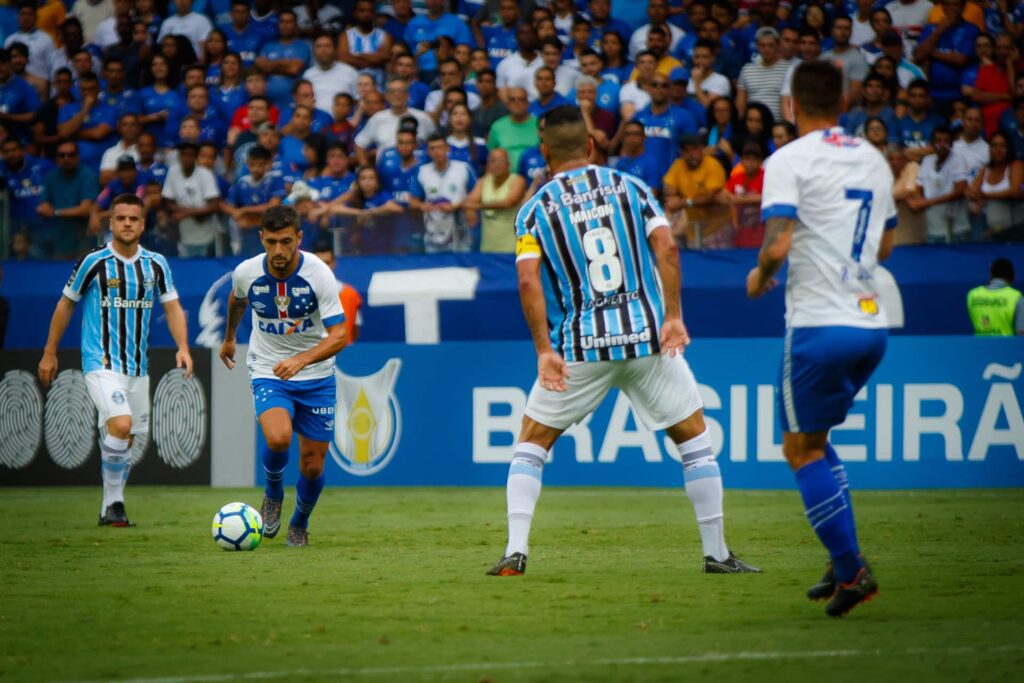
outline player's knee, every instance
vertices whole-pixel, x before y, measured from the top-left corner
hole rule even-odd
[[[302,476],[307,479],[314,479],[320,476],[323,472],[324,464],[323,460],[314,458],[301,459],[299,468]]]
[[[265,433],[264,436],[268,446],[271,450],[279,452],[287,451],[290,447],[292,439],[292,434],[290,430],[278,430],[269,433]]]
[[[113,417],[106,422],[107,433],[116,438],[121,439],[129,439],[132,424],[131,417],[127,415]]]

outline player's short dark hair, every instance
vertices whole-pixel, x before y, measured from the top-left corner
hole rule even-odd
[[[246,151],[246,156],[247,160],[269,161],[272,157],[269,151],[260,145],[253,145]]]
[[[260,223],[260,230],[264,232],[278,232],[290,228],[294,228],[297,232],[301,229],[298,215],[294,208],[287,206],[278,205],[270,208],[262,215]]]
[[[989,271],[992,278],[999,278],[1011,284],[1015,277],[1015,271],[1012,262],[1004,256],[996,259],[991,263]]]
[[[821,117],[836,117],[840,112],[842,100],[843,84],[842,73],[831,63],[820,60],[802,61],[795,70],[792,81],[792,94],[801,112],[808,116]]]
[[[117,205],[128,205],[137,206],[144,210],[144,204],[142,200],[133,193],[123,193],[116,196],[112,201],[110,207],[112,211]]]
[[[543,128],[540,134],[542,140],[552,157],[558,160],[571,159],[587,155],[587,142],[589,138],[584,120],[579,107],[572,105],[562,105],[551,110],[543,116]]]

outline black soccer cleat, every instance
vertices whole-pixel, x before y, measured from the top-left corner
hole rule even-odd
[[[729,557],[723,561],[719,561],[710,556],[705,556],[703,559],[702,573],[722,574],[743,573],[762,573],[761,569],[751,566],[730,552]]]
[[[265,496],[262,502],[260,514],[264,524],[264,537],[269,538],[273,538],[278,534],[280,527],[282,506],[283,500],[275,500]]]
[[[838,583],[835,593],[825,609],[826,614],[833,617],[842,617],[860,603],[868,601],[878,593],[878,583],[866,563],[850,583]]]
[[[506,557],[504,557],[489,570],[487,571],[487,575],[496,576],[513,576],[522,575],[526,572],[527,556],[518,552]]]
[[[289,525],[286,541],[286,546],[293,547],[301,547],[308,546],[308,529]]]
[[[132,526],[126,514],[125,507],[123,502],[114,502],[106,508],[105,513],[99,516],[99,526],[127,527]]]
[[[836,582],[832,562],[829,561],[825,572],[821,579],[807,591],[807,597],[813,601],[817,601],[830,598],[834,595],[836,588]]]

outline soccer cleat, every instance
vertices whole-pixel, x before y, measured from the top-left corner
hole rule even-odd
[[[723,561],[718,561],[710,556],[705,556],[703,559],[702,573],[730,574],[733,573],[762,573],[761,569],[749,565],[730,552],[729,557]]]
[[[262,502],[260,515],[264,523],[264,537],[269,538],[275,537],[278,533],[280,527],[282,506],[283,500],[275,500],[265,496]]]
[[[127,527],[132,526],[126,514],[125,507],[123,502],[115,502],[108,506],[104,514],[99,517],[99,526]]]
[[[852,582],[846,583],[838,583],[835,593],[825,609],[826,614],[833,617],[842,617],[860,603],[870,600],[878,591],[878,583],[866,563],[857,574]]]
[[[308,529],[289,525],[286,541],[286,545],[290,547],[299,547],[308,546]]]
[[[488,575],[497,576],[514,576],[524,574],[526,570],[527,556],[517,552],[508,557],[504,557],[489,570],[487,572]]]
[[[832,562],[829,561],[825,572],[821,579],[807,591],[807,596],[810,600],[815,601],[831,598],[836,591],[836,582]]]

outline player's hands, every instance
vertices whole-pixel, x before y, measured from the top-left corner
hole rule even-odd
[[[234,361],[236,342],[232,340],[230,341],[225,340],[222,344],[219,353],[220,358],[229,370],[235,368],[235,359]]]
[[[294,356],[283,360],[273,367],[273,371],[276,376],[283,380],[287,380],[293,377],[308,364],[298,356]]]
[[[44,388],[48,387],[53,380],[57,376],[58,368],[58,360],[55,352],[44,352],[43,356],[38,366],[37,372],[40,380]]]
[[[662,353],[674,357],[678,352],[681,356],[689,344],[690,340],[687,329],[680,318],[673,318],[664,320],[661,332],[660,341]]]
[[[538,354],[538,381],[543,388],[550,391],[563,392],[567,389],[565,379],[569,377],[569,372],[565,360],[551,348]]]
[[[177,367],[185,369],[185,378],[187,379],[192,377],[193,371],[193,361],[188,348],[178,349],[176,356],[175,355]]]
[[[762,273],[759,266],[752,269],[749,273],[747,279],[747,293],[748,297],[754,299],[759,298],[774,288],[778,283],[775,278],[770,278],[766,281],[763,281]]]

